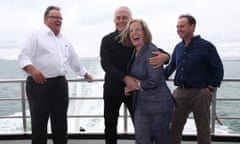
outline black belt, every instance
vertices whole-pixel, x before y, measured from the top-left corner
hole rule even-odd
[[[178,88],[185,89],[191,89],[195,87],[191,85],[182,85],[177,87],[180,87]]]
[[[66,79],[65,76],[55,76],[57,77],[46,78],[47,80],[51,80],[62,79]],[[32,79],[32,77],[30,76],[27,77]]]
[[[55,76],[57,77],[45,78],[48,80],[61,79],[65,79],[65,76]]]

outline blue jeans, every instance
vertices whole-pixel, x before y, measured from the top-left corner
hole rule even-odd
[[[166,112],[150,113],[142,111],[136,108],[134,118],[135,130],[136,144],[152,144],[154,140],[155,144],[169,144],[170,136],[170,125],[172,114],[172,112]]]

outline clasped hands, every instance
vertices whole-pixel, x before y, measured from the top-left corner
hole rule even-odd
[[[124,93],[126,96],[130,96],[131,94],[130,93],[131,91],[140,90],[141,89],[140,85],[140,81],[137,79],[133,77],[129,76],[125,76],[124,79],[124,81],[126,85],[124,88]]]

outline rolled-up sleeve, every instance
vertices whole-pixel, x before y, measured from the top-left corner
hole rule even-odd
[[[32,60],[31,60],[34,54],[34,53],[36,46],[36,40],[34,35],[32,35],[27,41],[23,48],[21,50],[18,56],[18,60],[20,68],[23,68],[27,66],[28,65],[32,65]]]

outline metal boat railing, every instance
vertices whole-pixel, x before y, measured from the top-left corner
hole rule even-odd
[[[18,98],[0,98],[0,102],[5,101],[19,101],[21,104],[21,115],[16,115],[18,116],[12,115],[0,115],[0,119],[21,119],[22,123],[22,129],[23,127],[22,133],[24,134],[29,133],[29,129],[28,128],[30,127],[27,121],[27,119],[31,119],[30,118],[29,114],[27,114],[27,100],[25,92],[25,80],[21,79],[2,79],[1,81],[0,79],[0,84],[19,84],[20,90],[20,95],[22,95]],[[221,120],[234,120],[232,119],[240,120],[240,116],[217,116],[216,109],[217,104],[216,101],[230,101],[239,102],[240,104],[240,98],[217,98],[215,93],[213,97],[213,99],[211,107],[211,131],[212,135],[215,135],[216,123],[217,121],[220,125],[221,124]],[[129,129],[128,120],[130,120],[130,117],[127,111],[126,107],[123,107],[123,112],[124,113],[119,116],[123,118],[123,133],[129,134]],[[97,115],[86,115],[88,114],[80,115],[73,115],[69,114],[67,118],[80,118],[78,119],[85,118],[103,118],[103,115],[95,114]],[[102,94],[98,94],[100,95],[97,97],[70,97],[70,101],[79,100],[83,100],[81,101],[88,100],[102,100]],[[68,79],[69,84],[70,83],[81,82],[87,82],[86,80],[80,79]],[[240,79],[224,79],[223,82],[240,82]],[[92,82],[103,82],[103,79],[96,79]],[[169,80],[171,82],[172,80],[173,79]],[[191,116],[188,118],[192,118]]]

